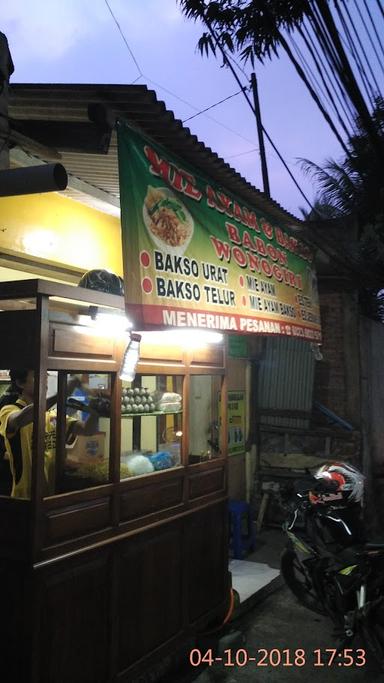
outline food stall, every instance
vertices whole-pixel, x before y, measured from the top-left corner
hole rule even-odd
[[[244,181],[239,181],[240,194],[237,198],[234,181],[230,191],[122,121],[118,125],[125,297],[39,280],[0,283],[1,369],[24,367],[35,371],[32,485],[30,500],[0,496],[1,524],[0,562],[2,606],[9,618],[2,623],[0,636],[4,647],[3,671],[10,671],[9,680],[36,683],[104,683],[108,681],[133,681],[193,636],[222,621],[228,610],[231,582],[228,567],[228,450],[234,457],[245,450],[245,399],[236,364],[228,362],[228,336],[247,335],[254,340],[264,335],[295,337],[316,343],[321,339],[311,250],[268,215],[253,208],[244,197]],[[47,372],[57,380],[56,451],[50,492],[46,492],[44,465]],[[98,433],[67,443],[67,420],[82,418],[89,395],[100,399]],[[73,374],[80,376],[85,395],[69,396],[68,385]],[[125,368],[125,361],[140,340],[137,362]],[[224,338],[213,345],[204,340],[219,332]],[[102,398],[111,400],[109,410],[103,405]],[[117,330],[114,317],[125,323]]]
[[[104,327],[102,332],[93,325],[87,309],[95,306],[107,316],[122,310],[122,298],[39,280],[0,284],[2,357],[4,367],[26,367],[35,369],[34,447],[36,456],[32,464],[32,489],[30,501],[0,496],[2,518],[0,552],[3,613],[9,615],[0,628],[4,652],[1,670],[10,672],[8,681],[85,681],[130,680],[152,660],[174,649],[188,634],[225,615],[230,588],[227,562],[226,487],[225,353],[223,345],[202,349],[181,349],[179,344],[160,345],[144,336],[134,382],[118,380],[125,340]],[[82,448],[65,447],[66,387],[69,372],[78,374],[110,395],[110,416],[100,416],[98,441],[89,436]],[[47,370],[58,375],[55,487],[50,496],[44,495],[44,436]],[[198,420],[200,430],[214,430],[203,435],[205,450],[193,436]],[[191,402],[190,395],[204,397],[204,413]],[[219,395],[222,414],[219,430]],[[206,443],[215,439],[214,449]],[[129,401],[131,395],[141,403]]]

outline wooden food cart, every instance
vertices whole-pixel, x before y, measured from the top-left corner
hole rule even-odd
[[[132,681],[154,661],[173,651],[193,633],[225,615],[229,592],[226,491],[226,405],[225,354],[222,346],[200,352],[143,341],[137,373],[132,389],[179,391],[182,396],[182,409],[169,414],[151,409],[150,414],[121,414],[122,384],[118,377],[123,347],[122,340],[110,335],[108,325],[101,331],[96,330],[88,313],[89,305],[107,311],[123,310],[124,301],[119,297],[40,280],[0,283],[1,368],[23,367],[35,370],[34,431],[31,500],[0,496],[1,644],[1,681],[31,683],[105,683],[109,681]],[[110,417],[100,417],[100,432],[103,436],[102,467],[78,462],[68,468],[65,437],[67,373],[102,379],[101,385],[111,396]],[[57,371],[58,384],[55,493],[44,498],[44,449],[47,371]],[[123,463],[129,462],[129,452],[144,451],[143,442],[161,452],[172,441],[177,453],[171,466],[138,476],[128,476]],[[193,396],[203,396],[212,402],[210,420],[220,437],[215,449],[193,453],[194,431],[200,419],[191,402]]]

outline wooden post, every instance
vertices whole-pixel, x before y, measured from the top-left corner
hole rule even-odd
[[[251,78],[251,84],[254,102],[254,109],[255,113],[258,137],[261,166],[263,183],[263,191],[270,199],[270,190],[264,143],[263,131],[258,93],[256,74],[252,71]]]

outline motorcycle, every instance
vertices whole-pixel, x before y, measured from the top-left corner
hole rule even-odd
[[[330,617],[335,625],[335,635],[338,639],[338,652],[352,643],[357,636],[361,637],[376,658],[380,666],[384,669],[384,543],[370,543],[366,541],[360,502],[344,502],[338,482],[331,479],[313,479],[309,482],[299,485],[289,505],[289,516],[283,527],[288,535],[288,542],[281,559],[281,572],[286,584],[302,605],[316,613]]]

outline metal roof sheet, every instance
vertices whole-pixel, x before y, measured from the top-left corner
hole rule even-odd
[[[89,105],[104,105],[113,119],[122,117],[172,153],[182,158],[229,192],[236,195],[246,203],[282,222],[298,227],[301,222],[277,203],[258,190],[194,135],[157,98],[155,92],[142,85],[24,84],[10,85],[9,114],[12,128],[27,136],[31,130],[35,133],[28,136],[49,147],[46,141],[48,122],[66,123],[68,127],[68,144],[71,131],[76,132],[70,144],[52,145],[61,154],[61,161],[69,174],[110,195],[116,200],[119,196],[119,183],[116,132],[112,131],[109,146],[106,153],[91,153],[82,149],[82,130],[87,133],[94,132],[96,124],[89,119]],[[18,143],[19,147],[45,161],[49,160],[48,156]],[[82,201],[79,192],[68,190],[67,194]]]

